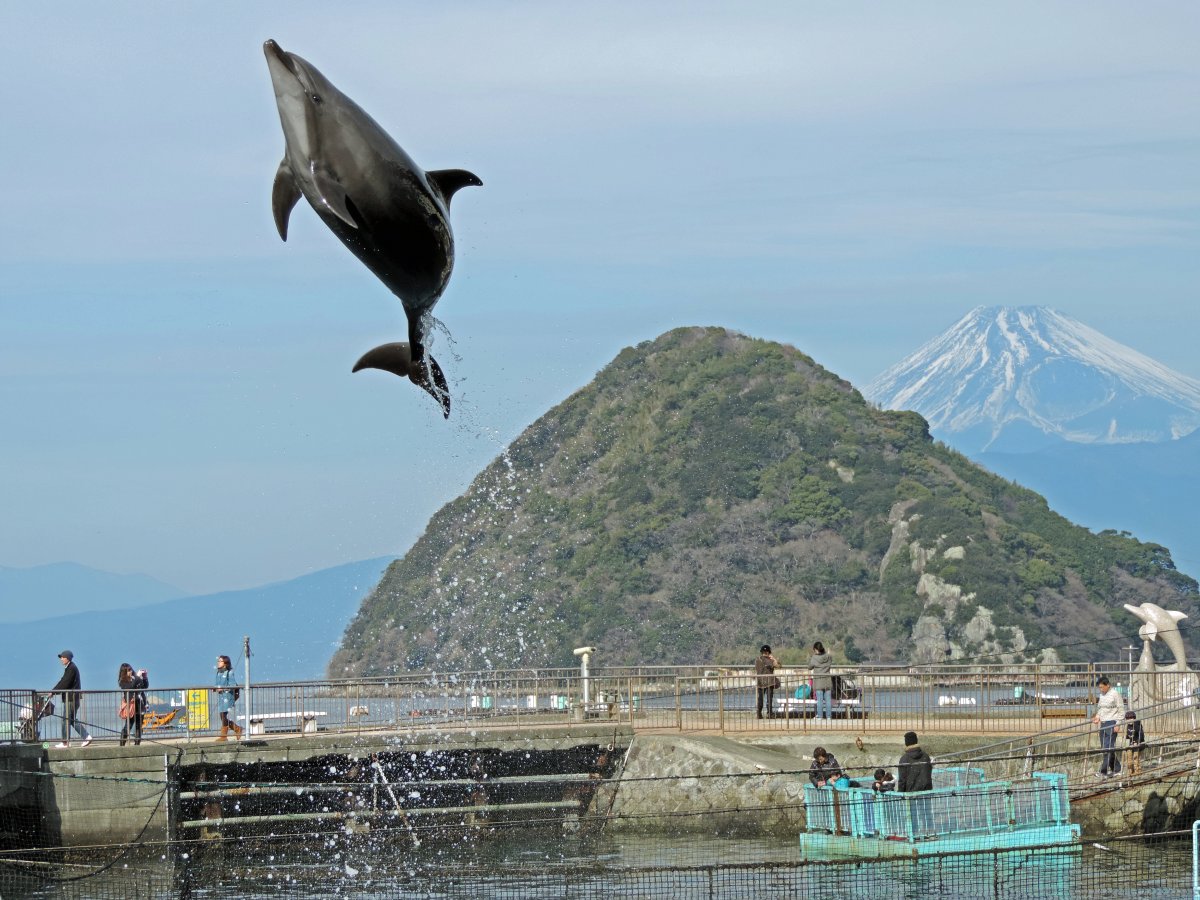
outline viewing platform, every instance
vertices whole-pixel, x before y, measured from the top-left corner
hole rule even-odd
[[[877,792],[871,787],[821,788],[805,784],[806,828],[800,835],[800,852],[805,859],[865,858],[872,859],[1017,848],[1078,847],[1080,827],[1072,823],[1064,774],[1035,772],[1020,781],[985,781],[984,770],[964,767],[941,767],[933,769],[934,789],[917,793]]]

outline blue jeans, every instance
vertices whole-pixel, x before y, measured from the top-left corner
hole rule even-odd
[[[1102,759],[1100,771],[1100,775],[1115,774],[1121,772],[1121,765],[1115,747],[1117,735],[1117,722],[1113,720],[1106,720],[1101,722],[1100,738],[1102,754]]]
[[[816,718],[832,719],[831,690],[815,690],[816,704]]]
[[[912,834],[914,838],[930,837],[934,834],[934,829],[930,797],[911,797],[909,801],[912,827]]]
[[[67,743],[70,739],[70,733],[73,729],[82,741],[88,739],[89,735],[86,729],[76,721],[76,715],[78,711],[78,702],[73,696],[70,700],[64,698],[62,710],[62,742]]]

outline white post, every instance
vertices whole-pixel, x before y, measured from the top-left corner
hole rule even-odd
[[[581,647],[573,650],[573,654],[581,658],[581,672],[583,703],[585,711],[590,701],[589,666],[590,656],[596,651],[596,647]]]
[[[246,732],[248,738],[251,733],[251,721],[252,708],[251,695],[250,642],[249,636],[244,636],[245,672],[245,702]]]

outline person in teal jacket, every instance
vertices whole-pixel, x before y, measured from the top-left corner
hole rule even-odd
[[[217,708],[221,721],[221,728],[217,741],[227,741],[229,729],[233,730],[236,738],[240,740],[243,729],[230,717],[240,693],[232,668],[230,657],[226,655],[217,656],[217,665],[215,679],[215,690],[217,694]]]

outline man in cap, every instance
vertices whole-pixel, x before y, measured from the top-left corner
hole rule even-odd
[[[73,653],[69,650],[62,650],[58,656],[64,668],[63,674],[51,692],[60,694],[63,700],[62,717],[62,742],[55,746],[59,748],[69,748],[70,729],[74,729],[82,740],[81,746],[86,748],[93,740],[85,728],[75,721],[82,686],[80,673],[73,659]]]

